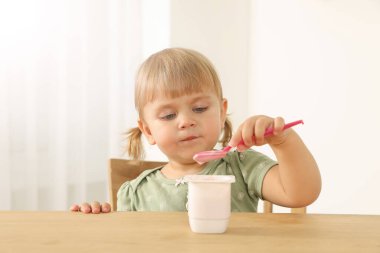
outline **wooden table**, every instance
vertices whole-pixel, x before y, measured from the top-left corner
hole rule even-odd
[[[131,252],[135,253],[146,252],[174,252],[178,253],[187,252],[292,252],[380,252],[380,216],[356,215],[271,214],[241,213],[233,213],[227,232],[223,234],[198,234],[191,232],[188,223],[187,213],[174,213],[116,212],[108,214],[88,214],[65,212],[0,212],[0,252],[63,252],[67,253],[78,252]]]

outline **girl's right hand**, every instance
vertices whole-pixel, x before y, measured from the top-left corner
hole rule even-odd
[[[103,213],[107,213],[111,212],[111,208],[110,204],[105,202],[106,203],[101,204],[97,201],[95,201],[91,203],[91,205],[86,202],[81,204],[82,205],[74,204],[72,205],[70,209],[71,211],[78,212],[82,212],[87,214],[90,213],[96,214]]]

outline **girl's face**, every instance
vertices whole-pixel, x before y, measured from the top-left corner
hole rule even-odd
[[[189,95],[185,95],[175,98],[159,97],[144,106],[143,111],[143,119],[139,121],[139,127],[147,138],[150,144],[157,144],[160,149],[170,159],[182,164],[194,163],[193,155],[198,152],[213,149],[217,142],[223,128],[226,116],[227,106],[227,101],[218,99],[217,96],[210,92],[196,93]]]

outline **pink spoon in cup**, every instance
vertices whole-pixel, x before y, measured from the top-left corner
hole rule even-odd
[[[193,159],[200,164],[202,164],[207,162],[225,157],[229,151],[234,147],[231,146],[227,146],[221,150],[217,150],[203,151],[198,153],[193,156]],[[291,122],[285,125],[283,129],[284,130],[299,124],[303,124],[303,120],[299,120],[297,121]],[[264,137],[267,137],[273,134],[273,130],[275,130],[271,127],[265,130]],[[236,145],[238,146],[242,144],[244,144],[244,143],[243,139]]]

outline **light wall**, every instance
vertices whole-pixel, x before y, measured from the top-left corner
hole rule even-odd
[[[228,98],[231,118],[235,122],[239,122],[246,114],[246,107],[249,98],[245,95],[248,88],[249,57],[248,59],[250,18],[249,15],[249,0],[243,0],[236,1],[228,0],[194,0],[190,1],[186,0],[173,0],[171,3],[170,42],[172,46],[192,48],[199,51],[207,56],[215,66],[222,81],[224,96]]]
[[[323,180],[323,189],[319,199],[308,208],[309,212],[324,213],[359,213],[380,214],[379,194],[380,190],[379,148],[380,138],[380,116],[379,112],[380,78],[379,72],[380,62],[380,5],[378,1],[317,1],[277,0],[237,1],[231,0],[197,1],[171,0],[171,46],[191,47],[202,52],[212,60],[220,74],[225,94],[230,102],[230,111],[235,126],[250,114],[267,114],[273,116],[282,116],[289,120],[304,119],[305,125],[297,127],[297,131],[302,137],[314,155],[320,167]],[[273,157],[269,148],[259,148],[259,150]]]

